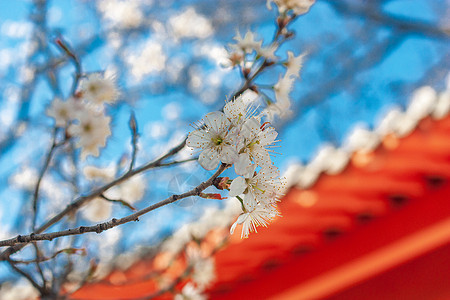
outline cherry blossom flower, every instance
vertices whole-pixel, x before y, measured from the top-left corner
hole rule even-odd
[[[107,182],[113,180],[116,173],[117,169],[115,164],[110,164],[109,166],[105,167],[99,167],[91,165],[88,165],[83,168],[83,175],[89,180],[99,180],[103,182]]]
[[[299,73],[301,68],[303,64],[304,58],[306,55],[306,53],[303,53],[297,56],[294,56],[293,52],[289,51],[287,52],[288,56],[287,62],[283,65],[285,65],[287,69],[285,76],[287,77],[291,77],[291,76],[295,77],[299,77]]]
[[[275,84],[274,89],[275,94],[276,102],[268,101],[267,107],[263,110],[261,114],[265,116],[269,122],[274,121],[277,117],[282,118],[288,117],[292,112],[290,109],[291,105],[291,101],[289,95],[292,89],[293,84],[295,77],[291,75],[285,74],[285,76],[279,78],[279,81]]]
[[[129,204],[133,204],[142,199],[145,193],[146,182],[143,176],[134,176],[120,184],[109,189],[104,193],[108,198],[115,199],[119,199],[124,201]]]
[[[276,208],[273,204],[259,204],[251,210],[247,210],[240,215],[235,223],[231,226],[230,235],[234,233],[236,226],[242,224],[241,238],[247,238],[250,232],[257,232],[257,227],[262,226],[266,227],[276,216],[279,216],[279,213]]]
[[[230,190],[229,195],[232,197],[244,194],[244,198],[243,203],[246,209],[253,210],[259,203],[268,204],[276,202],[281,195],[283,190],[284,184],[278,177],[279,173],[278,169],[273,165],[268,167],[262,168],[259,172],[255,172],[256,165],[253,165],[253,170],[248,174],[243,177],[240,176],[233,180],[230,186]]]
[[[273,122],[277,117],[283,118],[289,116],[291,112],[290,109],[290,103],[285,101],[278,102],[274,102],[270,101],[264,109],[262,110],[261,115],[264,115],[266,120],[269,122]]]
[[[224,163],[231,164],[237,159],[238,155],[235,145],[236,145],[237,133],[235,129],[230,130],[231,121],[227,118],[225,114],[221,112],[210,112],[204,118],[204,128],[200,128],[190,133],[186,142],[187,145],[194,148],[201,148],[203,150],[199,157],[199,163],[207,170],[212,170],[216,168],[220,161]]]
[[[295,79],[293,76],[289,76],[285,75],[285,76],[279,78],[279,80],[275,86],[274,85],[275,97],[277,101],[277,102],[288,107],[290,107],[290,99],[289,95],[292,90],[293,86],[293,83]]]
[[[279,58],[275,55],[275,52],[278,48],[278,44],[274,43],[276,44],[272,44],[266,47],[261,47],[258,52],[260,55],[270,61],[275,61]]]
[[[77,102],[72,98],[70,98],[66,101],[64,101],[59,98],[54,98],[50,106],[47,110],[47,115],[55,120],[55,125],[58,127],[63,127],[67,126],[74,117],[77,112],[80,108],[81,104]]]
[[[255,110],[249,101],[244,100],[243,94],[235,99],[234,101],[230,101],[226,103],[223,110],[225,115],[231,122],[232,126],[236,126],[244,124],[249,118],[255,115]]]
[[[262,43],[262,41],[256,41],[255,39],[255,35],[252,31],[248,30],[244,36],[244,38],[243,39],[239,32],[237,32],[235,37],[233,38],[236,42],[236,44],[229,44],[230,48],[235,51],[242,51],[246,54],[249,54],[256,50],[257,52],[261,49]]]
[[[238,163],[235,164],[236,173],[240,175],[248,173],[250,165],[247,163],[251,161],[262,167],[269,166],[272,164],[270,157],[268,148],[276,142],[277,133],[273,127],[262,125],[260,125],[260,122],[257,118],[253,117],[247,120],[242,126],[240,133],[243,138],[243,146],[240,151]]]
[[[72,136],[76,138],[76,147],[81,148],[82,152],[81,155],[82,159],[85,159],[87,155],[91,155],[98,156],[100,152],[98,147],[104,147],[108,136],[111,135],[110,124],[111,118],[101,113],[98,113],[88,109],[78,113],[74,123],[68,129],[68,133]]]
[[[116,101],[118,97],[119,93],[113,78],[111,77],[106,77],[98,73],[94,73],[87,76],[87,78],[82,81],[81,86],[81,91],[84,98],[90,102],[95,104],[112,103]]]
[[[206,300],[206,297],[201,293],[200,289],[196,288],[192,283],[188,282],[183,288],[180,294],[175,295],[174,299],[177,300]]]
[[[202,290],[210,285],[215,278],[215,267],[214,260],[210,257],[205,257],[199,248],[191,246],[187,248],[186,252],[188,261],[190,265],[192,265],[193,269],[192,278],[193,282]]]
[[[271,9],[270,4],[272,2],[276,3],[277,6],[280,14],[283,14],[291,10],[292,10],[294,14],[299,15],[307,13],[312,5],[315,3],[315,0],[267,0],[267,5],[268,9]]]
[[[86,206],[81,211],[84,218],[90,221],[94,222],[98,222],[103,221],[110,217],[112,212],[112,203],[106,200],[99,197],[98,197],[94,199]]]

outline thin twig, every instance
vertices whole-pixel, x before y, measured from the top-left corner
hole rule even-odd
[[[38,206],[39,196],[40,186],[44,176],[48,168],[53,155],[56,148],[58,144],[56,142],[57,133],[57,129],[55,126],[53,133],[52,140],[52,144],[46,156],[46,158],[43,166],[40,173],[34,190],[33,197],[33,218],[32,227],[33,231],[35,230],[38,211]]]
[[[82,255],[86,255],[86,250],[83,248],[80,249],[76,248],[64,248],[66,249],[59,250],[50,256],[46,257],[42,257],[42,256],[38,259],[28,260],[24,260],[8,259],[12,262],[16,264],[22,264],[26,265],[31,264],[38,262],[42,262],[49,261],[55,258],[60,254],[64,253],[69,254],[74,254],[78,253]]]
[[[41,257],[41,253],[40,250],[37,245],[36,242],[34,242],[32,243],[35,250],[36,257],[36,261],[35,264],[39,274],[41,276],[43,288],[46,289],[47,283],[47,281],[44,274],[39,261]]]
[[[11,260],[7,260],[12,269],[16,272],[20,274],[28,280],[36,289],[40,291],[41,295],[45,294],[45,289],[38,284],[30,275],[16,266]]]
[[[74,65],[75,69],[75,77],[72,85],[71,94],[75,95],[79,82],[82,76],[82,69],[81,64],[78,58],[74,53],[69,47],[67,43],[60,37],[55,40],[55,42],[70,58]]]
[[[127,207],[128,208],[133,211],[136,211],[136,208],[134,207],[126,201],[121,199],[112,199],[108,197],[103,194],[101,194],[100,197],[106,201],[114,203],[117,203]]]
[[[129,124],[132,136],[131,143],[132,148],[131,161],[130,163],[128,172],[131,172],[134,166],[136,158],[137,150],[137,143],[139,135],[138,134],[137,124],[134,112],[132,112],[130,117]]]

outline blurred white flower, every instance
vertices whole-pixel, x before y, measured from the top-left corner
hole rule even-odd
[[[193,284],[189,282],[183,288],[181,292],[181,294],[176,294],[174,298],[174,300],[206,300],[206,297],[201,293],[200,289],[196,288]]]
[[[98,156],[100,152],[98,147],[103,147],[106,145],[106,141],[109,135],[111,135],[110,124],[111,118],[101,113],[95,112],[86,108],[84,111],[78,113],[74,124],[70,125],[67,133],[76,138],[76,147],[81,148],[82,153],[81,154],[82,159],[85,159],[87,155],[91,155]]]
[[[0,287],[0,299],[5,300],[20,300],[39,299],[39,292],[30,284],[23,280],[21,280],[13,284],[9,282],[2,283]]]
[[[268,122],[272,122],[277,118],[284,118],[290,116],[292,112],[291,113],[290,107],[290,103],[286,102],[269,102],[266,107],[262,110],[261,115],[264,115],[266,119]]]
[[[261,47],[258,52],[259,52],[259,54],[265,58],[270,61],[274,61],[278,59],[278,58],[275,54],[275,52],[278,48],[278,44],[276,43],[265,47]]]
[[[156,73],[160,72],[164,69],[166,65],[167,57],[163,48],[162,44],[158,42],[153,40],[149,40],[142,47],[138,48],[141,49],[140,53],[130,52],[126,54],[126,60],[131,70],[131,74],[138,80],[141,80],[143,77],[152,73]]]
[[[91,103],[98,104],[108,103],[112,103],[116,101],[119,95],[119,92],[116,86],[114,78],[111,76],[107,77],[101,74],[97,73],[92,73],[87,76],[87,78],[83,79],[81,83],[81,90],[83,98],[87,100]]]
[[[209,286],[215,278],[215,266],[213,258],[209,257],[204,257],[199,249],[195,247],[188,247],[186,251],[188,263],[193,267],[192,279],[195,284],[202,290]]]
[[[50,106],[47,110],[47,115],[55,120],[55,125],[58,127],[64,127],[68,125],[74,118],[76,114],[81,107],[81,103],[78,102],[72,98],[67,99],[69,100],[64,101],[57,97],[53,99],[53,100]]]
[[[99,222],[103,221],[111,216],[112,208],[112,203],[102,198],[97,197],[91,201],[85,206],[81,209],[81,212],[84,218],[90,221],[95,222]]]
[[[142,24],[144,17],[142,13],[142,8],[138,5],[142,4],[142,1],[132,1],[102,0],[98,2],[99,9],[102,13],[104,18],[112,22],[113,26],[120,26],[126,28],[135,28]]]
[[[26,166],[22,166],[20,170],[12,175],[10,179],[10,182],[14,185],[19,188],[28,190],[32,190],[37,182],[38,178],[38,174],[37,170]]]
[[[287,52],[288,56],[287,62],[283,65],[285,65],[287,69],[285,76],[288,77],[292,76],[295,77],[299,77],[300,69],[301,69],[303,65],[304,57],[306,56],[306,52],[301,54],[296,57],[294,56],[293,52],[289,51]]]
[[[267,6],[270,10],[271,9],[270,4],[272,2],[276,3],[277,6],[280,14],[283,14],[291,10],[292,10],[294,14],[299,15],[307,13],[312,5],[315,3],[315,0],[267,0]]]
[[[254,52],[252,51],[256,51],[259,52],[261,48],[262,44],[262,41],[256,41],[255,39],[255,35],[252,31],[248,30],[244,36],[243,38],[238,30],[234,38],[233,38],[236,42],[236,44],[229,44],[230,48],[234,51],[231,52],[241,52],[241,51],[248,54]]]
[[[292,112],[290,108],[291,104],[290,96],[289,95],[292,89],[295,78],[294,76],[286,74],[286,75],[282,77],[280,75],[279,81],[275,84],[274,89],[276,101],[277,102],[267,101],[267,107],[262,111],[262,115],[265,115],[268,121],[270,122],[274,120],[278,117],[281,118],[285,118],[290,116]]]
[[[100,180],[104,182],[106,182],[114,179],[114,176],[116,172],[116,166],[113,164],[111,164],[107,167],[99,167],[91,165],[88,165],[83,168],[83,173],[86,178],[86,179],[95,180]]]
[[[143,176],[134,176],[119,185],[118,187],[120,195],[119,197],[123,200],[130,204],[132,204],[140,200],[141,200],[144,195],[146,186],[146,182]]]
[[[188,7],[181,13],[175,16],[170,17],[168,21],[170,27],[175,38],[199,38],[203,39],[209,37],[214,31],[213,27],[210,20],[203,16],[197,13],[193,7]]]

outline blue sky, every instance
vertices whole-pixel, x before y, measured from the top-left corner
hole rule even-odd
[[[208,112],[221,107],[225,98],[232,93],[240,81],[238,71],[220,68],[219,58],[224,46],[231,42],[236,30],[252,29],[264,40],[270,39],[274,32],[273,20],[275,12],[266,10],[265,1],[243,2],[239,1],[221,2],[216,8],[207,1],[148,2],[141,10],[152,17],[145,19],[150,29],[143,29],[137,32],[121,32],[121,46],[114,48],[114,40],[107,18],[94,9],[94,2],[80,1],[49,1],[48,24],[50,40],[60,35],[78,50],[83,51],[81,55],[83,69],[88,72],[113,68],[118,74],[118,82],[124,91],[121,104],[110,108],[113,119],[113,135],[104,151],[101,159],[89,159],[88,163],[106,166],[129,149],[129,131],[127,123],[131,111],[135,111],[141,135],[141,148],[138,158],[139,163],[147,161],[162,151],[170,141],[179,140],[190,130],[189,124],[199,119]],[[306,163],[325,142],[340,146],[352,128],[361,122],[372,128],[388,108],[396,105],[405,108],[414,89],[422,85],[430,85],[437,88],[443,87],[444,78],[429,70],[448,70],[450,47],[447,38],[429,36],[427,32],[405,32],[391,24],[384,24],[350,11],[340,11],[327,1],[318,1],[309,13],[299,18],[291,27],[297,35],[277,52],[283,58],[287,49],[297,54],[309,51],[302,74],[302,80],[296,83],[292,96],[295,113],[292,119],[280,124],[280,154],[273,160],[283,171],[294,161]],[[27,227],[5,225],[18,223],[14,216],[27,211],[27,195],[10,184],[10,176],[24,165],[39,168],[38,162],[47,147],[52,121],[43,114],[55,93],[44,78],[39,78],[34,91],[30,111],[30,119],[35,125],[26,132],[15,146],[0,157],[0,198],[9,200],[0,202],[0,225],[17,234]],[[15,113],[22,81],[23,67],[27,67],[26,57],[27,43],[32,37],[31,25],[27,20],[30,13],[31,1],[0,1],[0,122],[7,128],[9,116]],[[201,213],[204,206],[222,205],[201,199],[196,207],[167,206],[154,213],[152,218],[143,218],[138,231],[134,224],[124,225],[123,230],[131,234],[121,247],[128,249],[142,243],[150,245]],[[439,27],[449,26],[448,19],[449,3],[443,0],[388,1],[373,11],[359,1],[348,0],[341,3],[360,9],[364,12],[380,14],[410,24]],[[178,15],[192,7],[198,15],[210,20],[214,31],[204,38],[176,38],[165,36],[168,32],[159,30],[171,16]],[[145,48],[150,40],[153,51],[166,59],[164,69],[155,71],[151,69],[141,78],[132,75],[129,60],[131,56]],[[150,181],[147,199],[160,199],[167,196],[167,183],[174,174],[186,174],[186,169],[175,168],[165,172],[160,171],[147,175]],[[58,72],[62,96],[67,96],[74,67],[67,65]],[[275,84],[282,68],[261,76],[260,83]],[[209,173],[192,163],[188,168],[200,178],[206,178]],[[195,74],[203,77],[200,88],[189,86]],[[43,64],[48,57],[38,54],[30,63]],[[53,57],[61,54],[54,44],[49,44],[49,52]],[[97,37],[86,48],[82,46],[93,37]],[[127,211],[119,207],[115,213],[123,214]],[[149,201],[143,201],[138,207],[144,207]],[[142,226],[149,226],[150,230],[142,230]]]

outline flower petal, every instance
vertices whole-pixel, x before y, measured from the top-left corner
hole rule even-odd
[[[244,203],[244,205],[247,211],[252,211],[256,208],[258,204],[255,196],[253,193],[249,192],[250,193],[245,194]]]
[[[260,145],[256,144],[251,147],[251,152],[253,160],[255,163],[262,167],[273,165],[269,154],[267,150],[263,147]]]
[[[237,160],[235,162],[235,170],[236,174],[240,175],[244,175],[250,172],[251,170],[251,161],[248,153],[241,153],[243,154],[239,154],[239,156]]]
[[[221,133],[228,129],[230,122],[222,112],[216,111],[215,112],[211,112],[207,114],[204,118],[205,125],[212,130],[215,134]]]
[[[253,117],[249,119],[242,125],[241,135],[242,134],[247,140],[251,141],[256,137],[261,130],[260,127],[261,126],[259,121],[255,118]]]
[[[269,127],[267,128],[259,134],[258,139],[260,143],[260,145],[265,146],[270,145],[275,142],[275,140],[278,134],[272,127]]]
[[[216,150],[210,148],[206,148],[199,156],[198,160],[201,166],[207,170],[212,170],[216,168],[219,163],[219,156]]]
[[[243,193],[247,187],[247,185],[245,179],[242,177],[236,177],[232,182],[230,186],[230,189],[229,196],[232,197],[239,195]]]
[[[224,145],[222,148],[220,155],[220,158],[223,163],[232,164],[238,159],[238,154],[234,146],[230,145]]]
[[[233,223],[230,229],[230,234],[233,234],[237,225],[237,221]]]
[[[205,148],[211,141],[211,140],[208,134],[205,130],[201,129],[189,133],[186,143],[187,146],[195,148]]]

